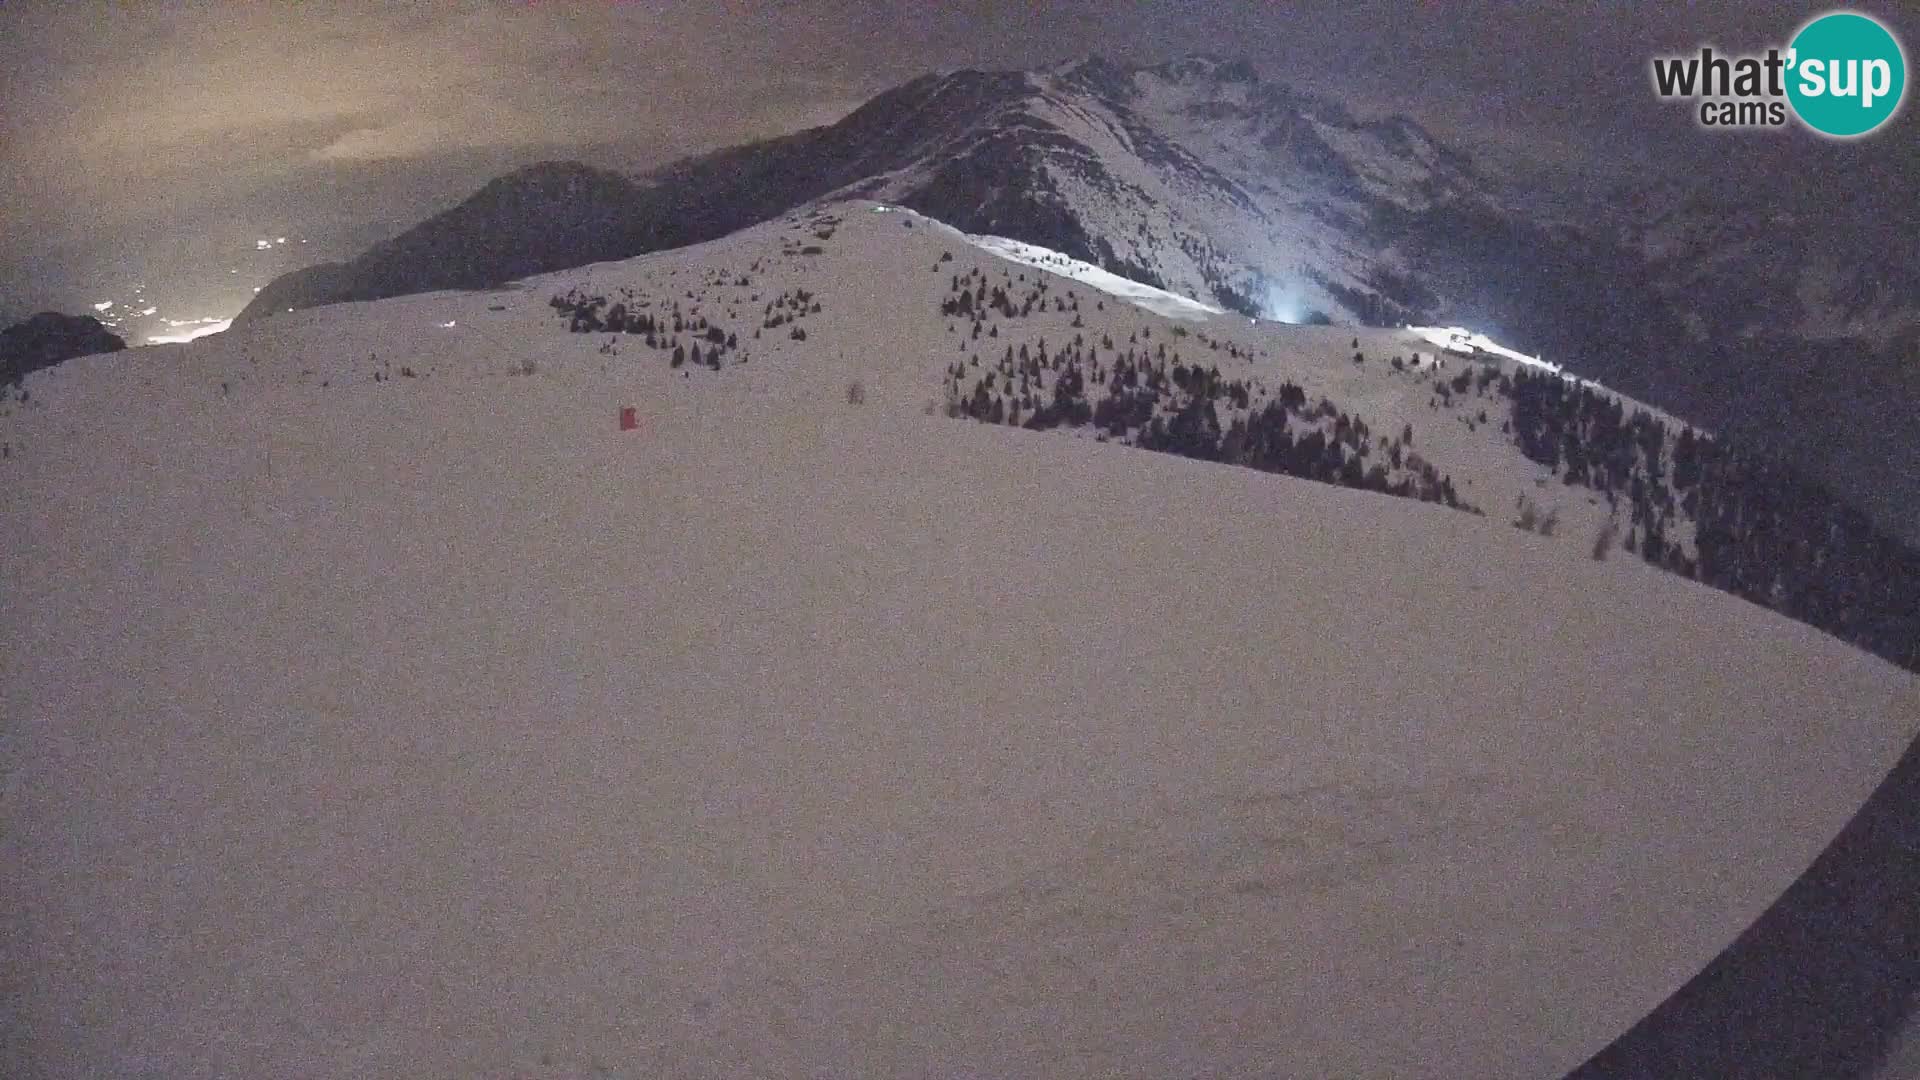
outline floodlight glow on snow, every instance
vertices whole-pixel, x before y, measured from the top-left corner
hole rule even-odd
[[[1262,316],[1270,320],[1290,324],[1298,324],[1304,319],[1303,306],[1296,291],[1290,287],[1284,288],[1277,284],[1268,282]]]
[[[232,319],[202,320],[200,325],[183,333],[175,334],[149,336],[146,340],[148,344],[186,343],[227,330],[231,325]],[[168,319],[169,325],[184,325],[172,322]]]

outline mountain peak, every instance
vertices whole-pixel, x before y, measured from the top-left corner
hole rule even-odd
[[[1243,57],[1229,57],[1208,53],[1196,53],[1180,57],[1149,69],[1153,72],[1172,81],[1209,81],[1219,83],[1236,83],[1253,84],[1259,82],[1259,77],[1251,62]]]
[[[834,192],[889,199],[968,229],[1041,243],[1143,282],[1254,314],[1274,308],[1261,299],[1279,276],[1303,294],[1300,310],[1387,316],[1387,308],[1353,298],[1372,291],[1366,267],[1341,253],[1362,250],[1338,215],[1377,200],[1414,208],[1472,187],[1436,174],[1435,156],[1423,140],[1357,129],[1335,105],[1262,80],[1248,59],[1196,53],[1150,67],[1097,54],[1040,72],[960,70],[924,76],[885,91],[831,126],[689,158],[634,179],[575,161],[541,161],[493,181],[461,205],[338,269],[281,279],[263,291],[240,321],[319,303],[496,283],[537,272],[711,239]],[[1310,204],[1336,208],[1326,216],[1300,212]],[[1315,130],[1329,118],[1342,131]]]
[[[487,185],[488,189],[501,190],[571,191],[597,186],[626,184],[630,182],[623,174],[571,160],[549,160],[534,163],[497,178]]]
[[[1114,102],[1132,101],[1139,93],[1134,78],[1139,68],[1119,63],[1099,54],[1093,54],[1081,60],[1064,65],[1053,72],[1062,84]]]
[[[100,321],[89,315],[74,316],[47,310],[0,331],[0,385],[12,385],[31,372],[56,365],[74,357],[122,350],[126,345],[121,338],[107,330]]]
[[[1265,88],[1252,62],[1245,58],[1203,53],[1190,54],[1155,65],[1124,63],[1096,53],[1050,71],[1069,85],[1088,90],[1114,101],[1128,101],[1138,96],[1136,77],[1146,74],[1167,83],[1186,86]]]

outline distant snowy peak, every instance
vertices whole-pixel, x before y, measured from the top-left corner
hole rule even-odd
[[[958,71],[921,77],[880,94],[835,124],[682,160],[633,179],[565,163],[537,166],[491,184],[465,203],[346,263],[313,268],[274,281],[241,316],[240,323],[308,306],[503,283],[533,274],[711,241],[824,199],[860,197],[911,207],[970,233],[1030,243],[1195,303],[1280,321],[1463,326],[1722,428],[1779,437],[1781,415],[1849,417],[1830,431],[1822,420],[1791,426],[1794,456],[1821,463],[1831,480],[1875,502],[1881,485],[1911,492],[1916,481],[1839,464],[1885,462],[1883,424],[1859,424],[1860,406],[1912,400],[1908,359],[1886,359],[1920,339],[1920,256],[1824,220],[1781,221],[1764,207],[1686,203],[1676,187],[1612,203],[1553,205],[1468,160],[1407,118],[1360,118],[1338,104],[1264,77],[1250,63],[1191,56],[1150,67],[1095,58],[1035,72]],[[1808,345],[1847,375],[1808,387]],[[1869,223],[1889,220],[1886,211],[1849,215]],[[1858,251],[1886,253],[1863,265]]]
[[[1485,195],[1472,172],[1409,121],[1357,122],[1339,105],[1260,78],[1251,63],[1214,57],[1191,57],[1147,68],[1096,58],[1039,72],[958,71],[918,78],[884,93],[832,126],[676,162],[635,180],[572,163],[544,163],[497,180],[458,207],[340,267],[297,275],[269,287],[241,321],[292,308],[503,281],[526,274],[709,240],[828,195],[872,197],[915,207],[968,231],[1036,243],[1195,301],[1255,314],[1314,311],[1339,319],[1403,313],[1373,285],[1384,245],[1370,227],[1377,208],[1419,211],[1443,199],[1479,199]]]
[[[1421,213],[1444,201],[1493,206],[1492,194],[1463,158],[1446,150],[1410,120],[1358,121],[1338,105],[1262,79],[1250,63],[1195,56],[1149,68],[1096,58],[1016,77],[959,72],[904,86],[899,104],[915,98],[914,111],[953,115],[934,103],[962,99],[975,103],[975,120],[911,162],[846,192],[909,205],[965,229],[1046,246],[1098,267],[1202,304],[1270,318],[1384,322],[1434,315],[1404,303],[1419,294],[1388,295],[1379,283],[1409,270],[1376,225],[1382,213]]]
[[[1050,73],[1055,85],[1081,91],[1136,110],[1143,119],[1189,143],[1200,135],[1198,152],[1231,140],[1272,153],[1292,153],[1296,163],[1343,181],[1376,173],[1381,180],[1398,173],[1404,185],[1378,183],[1373,193],[1410,203],[1432,201],[1428,195],[1404,183],[1442,179],[1453,195],[1486,194],[1467,157],[1443,147],[1415,121],[1400,115],[1362,122],[1336,101],[1302,93],[1282,83],[1262,80],[1250,62],[1198,55],[1147,68],[1127,68],[1098,57]],[[1318,147],[1300,137],[1308,129],[1322,138]]]

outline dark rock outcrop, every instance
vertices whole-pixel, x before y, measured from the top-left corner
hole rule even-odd
[[[27,374],[59,364],[74,357],[124,350],[126,343],[91,316],[72,316],[54,312],[41,312],[24,321],[0,331],[0,385],[17,385]]]

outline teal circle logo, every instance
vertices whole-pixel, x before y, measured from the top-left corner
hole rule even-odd
[[[1795,112],[1810,128],[1832,137],[1848,138],[1866,134],[1881,126],[1898,111],[1906,87],[1906,65],[1903,50],[1893,35],[1874,18],[1852,12],[1836,12],[1819,17],[1803,27],[1790,45],[1787,95]]]

